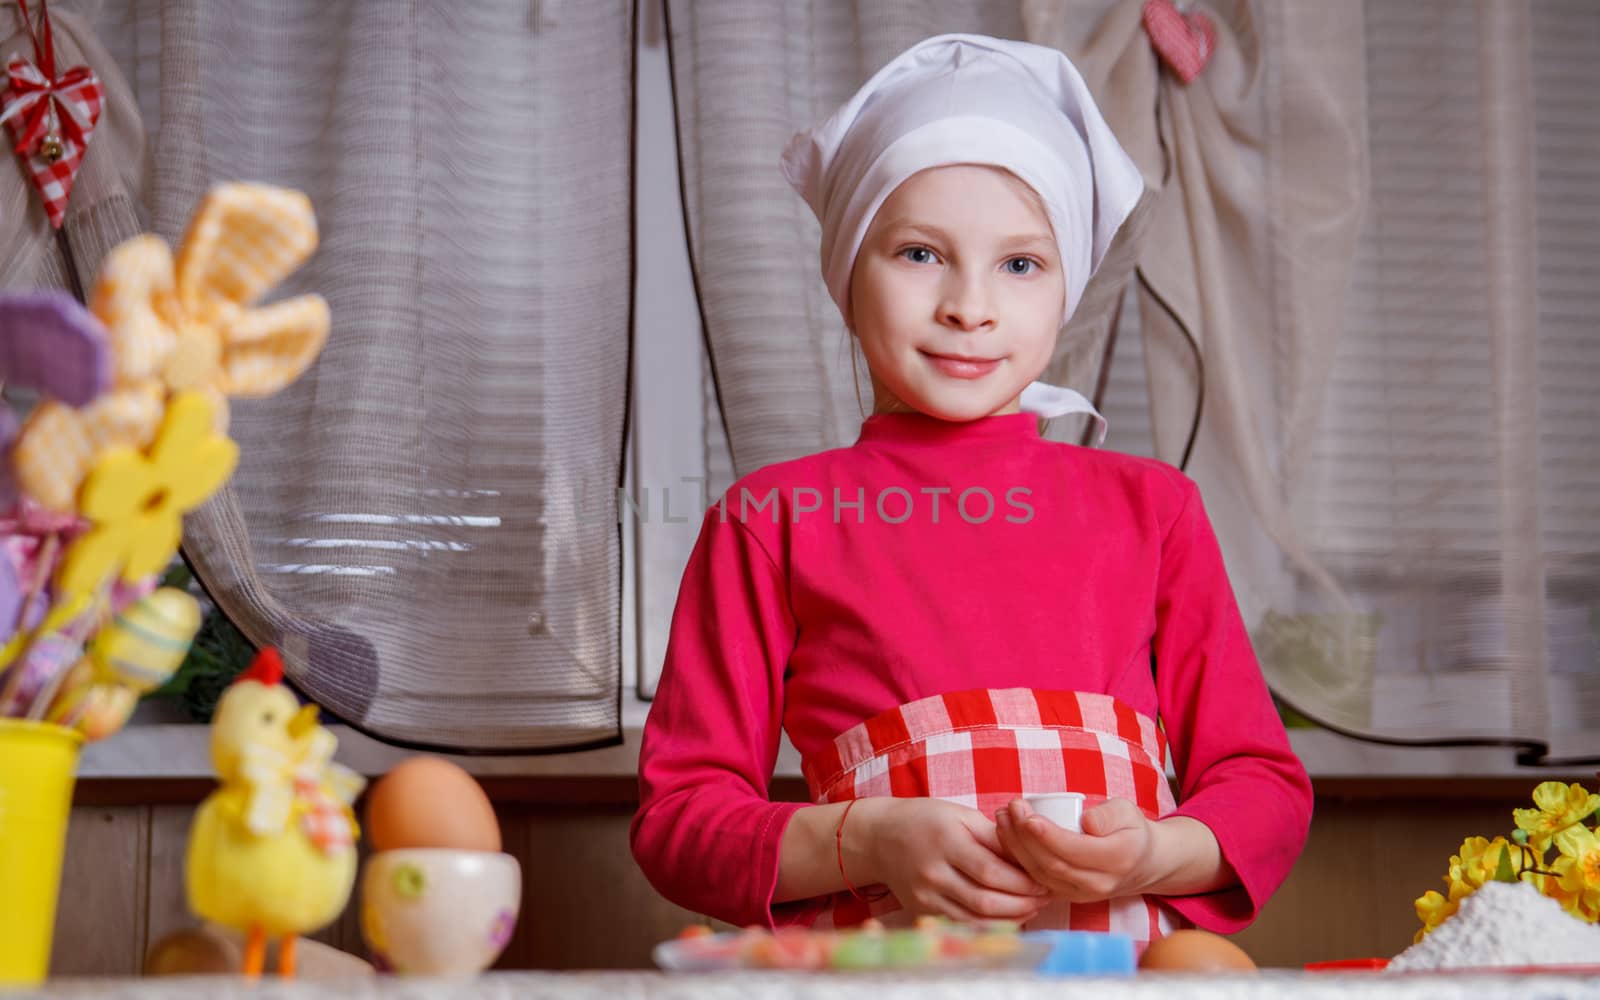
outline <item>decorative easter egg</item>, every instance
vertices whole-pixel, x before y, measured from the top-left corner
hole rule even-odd
[[[87,742],[96,742],[114,734],[124,726],[136,708],[140,695],[129,688],[100,680],[98,670],[86,656],[68,671],[45,717],[47,721],[80,731]]]
[[[131,717],[138,703],[139,695],[126,686],[101,684],[93,686],[86,693],[72,726],[83,734],[86,742],[98,742],[120,731]]]
[[[184,591],[167,587],[158,589],[126,608],[96,635],[88,651],[104,681],[119,684],[139,693],[150,691],[165,682],[182,663],[201,624],[201,611],[197,601]]]
[[[1182,929],[1151,942],[1140,959],[1139,968],[1145,971],[1200,972],[1232,973],[1256,971],[1257,967],[1244,951],[1226,938],[1199,929]]]
[[[365,808],[365,827],[374,851],[431,848],[498,853],[502,850],[501,832],[492,805],[479,784],[462,768],[439,757],[419,756],[406,760],[389,771],[370,791]]]

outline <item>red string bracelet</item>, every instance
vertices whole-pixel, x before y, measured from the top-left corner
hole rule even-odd
[[[869,903],[877,901],[889,896],[889,890],[885,887],[879,889],[875,894],[865,894],[856,888],[849,878],[845,871],[842,846],[843,828],[850,811],[859,799],[852,799],[847,803],[836,828],[836,856],[841,876],[848,890],[856,899]]]

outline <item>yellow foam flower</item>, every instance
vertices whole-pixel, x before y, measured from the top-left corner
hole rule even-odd
[[[117,448],[142,449],[152,441],[161,423],[161,402],[171,392],[191,390],[208,397],[217,433],[227,432],[229,396],[254,397],[270,395],[299,377],[321,351],[330,325],[327,304],[319,295],[305,295],[257,308],[252,305],[308,259],[319,240],[310,201],[300,192],[256,184],[232,183],[215,187],[196,210],[176,259],[160,237],[145,234],[120,244],[104,260],[89,304],[109,331],[114,363],[113,390],[82,410],[49,399],[36,408],[21,431],[13,456],[19,486],[43,507],[62,513],[76,510],[85,478],[103,454]]]
[[[1561,853],[1550,866],[1556,874],[1550,894],[1559,901],[1567,911],[1589,922],[1600,922],[1600,839],[1594,831],[1582,826],[1567,828],[1555,841]]]
[[[1562,831],[1575,825],[1600,808],[1600,794],[1591,793],[1580,784],[1565,785],[1560,782],[1550,781],[1539,784],[1533,792],[1534,809],[1514,809],[1513,816],[1517,827],[1528,834],[1528,842],[1541,854],[1549,848],[1554,837]]]
[[[176,394],[169,404],[163,424],[147,454],[126,448],[109,451],[84,481],[80,511],[92,527],[70,545],[56,579],[60,601],[93,593],[118,573],[129,582],[158,572],[170,562],[181,540],[182,515],[201,504],[229,478],[238,460],[238,447],[233,441],[214,431],[212,404],[204,395],[192,391]]]

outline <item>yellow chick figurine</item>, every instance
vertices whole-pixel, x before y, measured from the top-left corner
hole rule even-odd
[[[331,732],[318,724],[316,705],[301,706],[281,682],[282,668],[277,652],[267,647],[221,697],[211,725],[211,757],[221,786],[200,805],[191,830],[186,859],[186,880],[190,909],[200,918],[247,934],[243,973],[252,980],[262,975],[267,935],[279,938],[279,976],[292,977],[295,971],[295,940],[333,923],[347,904],[357,871],[357,827],[351,806],[364,784],[363,778],[330,761],[337,742]]]

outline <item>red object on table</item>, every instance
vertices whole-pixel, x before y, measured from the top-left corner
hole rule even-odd
[[[1308,963],[1303,967],[1308,971],[1317,972],[1368,971],[1380,971],[1387,967],[1390,959],[1382,958],[1358,958]]]
[[[1396,975],[1448,975],[1471,974],[1584,976],[1588,977],[1600,975],[1600,964],[1565,964],[1567,965],[1499,966],[1469,967],[1430,970],[1422,969],[1397,972]],[[1305,971],[1316,972],[1383,971],[1391,961],[1384,958],[1358,958],[1308,963],[1304,967]]]

